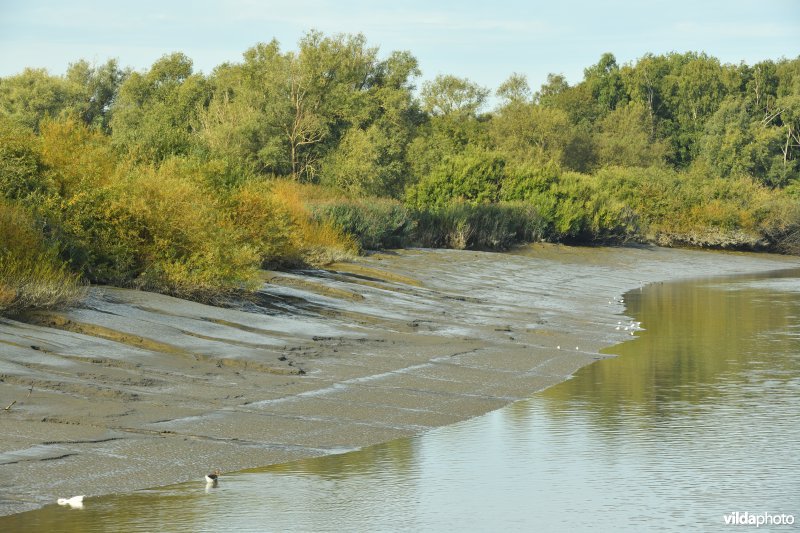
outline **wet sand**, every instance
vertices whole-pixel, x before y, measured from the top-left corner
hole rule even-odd
[[[410,250],[370,256],[352,264],[335,265],[326,271],[266,272],[264,289],[252,300],[226,308],[212,307],[155,294],[94,286],[80,308],[34,316],[27,323],[0,319],[0,516],[51,504],[59,497],[78,494],[101,495],[197,479],[215,468],[230,471],[355,449],[460,421],[501,407],[568,378],[578,368],[604,356],[598,350],[631,337],[617,322],[626,323],[622,295],[647,283],[718,274],[749,273],[800,266],[798,257],[643,248],[575,248],[539,245],[504,254],[441,250]]]

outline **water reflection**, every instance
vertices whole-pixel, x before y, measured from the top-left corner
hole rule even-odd
[[[203,481],[107,498],[88,499],[84,510],[69,511],[54,505],[38,511],[0,519],[2,531],[385,531],[466,531],[526,530],[559,531],[727,530],[722,516],[733,511],[792,513],[800,521],[800,335],[800,272],[792,271],[769,277],[742,277],[691,283],[654,285],[626,296],[627,312],[647,328],[630,341],[608,351],[618,355],[580,370],[574,378],[526,401],[473,420],[352,453],[307,460],[222,477],[218,488],[205,492]]]
[[[581,402],[607,425],[622,413],[633,408],[643,410],[640,421],[649,424],[657,424],[670,413],[695,409],[702,412],[721,397],[726,402],[744,402],[753,393],[760,399],[763,387],[790,386],[797,378],[796,353],[798,294],[790,290],[768,291],[757,277],[736,277],[693,284],[688,291],[685,284],[660,284],[648,287],[644,293],[632,292],[627,299],[628,311],[642,321],[645,331],[634,340],[606,350],[621,357],[604,360],[581,370],[579,377],[547,391],[545,395],[574,405]],[[798,286],[796,270],[778,273],[785,289]]]

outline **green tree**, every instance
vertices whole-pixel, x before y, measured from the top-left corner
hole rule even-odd
[[[259,44],[245,52],[243,63],[219,67],[212,77],[213,95],[208,107],[200,116],[203,126],[200,136],[213,155],[242,160],[257,171],[292,176],[299,181],[338,181],[345,167],[356,168],[346,159],[370,152],[370,162],[383,173],[374,183],[397,181],[400,170],[387,171],[387,167],[397,167],[404,158],[404,146],[408,143],[410,122],[416,116],[411,96],[411,81],[418,73],[416,60],[409,53],[397,52],[382,62],[377,59],[377,48],[367,46],[364,35],[344,35],[326,36],[318,32],[310,32],[300,40],[297,51],[282,52],[277,41]],[[358,179],[348,178],[348,184],[357,183]],[[335,155],[341,144],[343,154]],[[344,165],[337,175],[336,165]],[[387,185],[388,189],[396,190],[396,185]]]
[[[748,107],[754,115],[762,118],[767,117],[774,112],[777,97],[778,79],[776,66],[774,62],[769,60],[760,62],[749,68],[746,68],[747,77],[746,86],[746,100]]]
[[[326,36],[313,30],[300,40],[298,54],[290,54],[289,100],[292,104],[292,113],[289,127],[285,129],[289,139],[293,175],[301,179],[313,180],[320,168],[320,162],[329,151],[337,146],[349,128],[355,124],[362,126],[371,121],[371,110],[372,90],[376,85],[378,71],[377,48],[367,46],[366,39],[363,34]]]
[[[584,82],[596,105],[596,118],[600,117],[613,110],[627,99],[619,69],[613,54],[609,53],[604,53],[596,64],[584,70]]]
[[[800,98],[790,94],[778,97],[778,76],[774,74],[777,70],[771,62],[763,62],[748,70],[746,82],[740,94],[728,96],[713,115],[705,123],[705,131],[701,144],[700,157],[722,177],[749,175],[772,187],[783,187],[797,177],[797,163],[800,141],[798,115]]]
[[[776,76],[778,80],[777,97],[782,97],[797,94],[800,89],[797,84],[800,83],[800,56],[790,60],[784,59],[776,63]]]
[[[322,165],[322,181],[356,194],[395,196],[401,195],[410,171],[407,156],[408,147],[413,138],[420,115],[414,103],[408,78],[416,72],[415,61],[400,68],[406,69],[413,64],[413,69],[407,70],[402,82],[396,78],[395,66],[387,65],[379,67],[383,72],[364,96],[361,117],[348,128],[337,146],[328,153]],[[386,62],[391,63],[398,59],[394,55]]]
[[[752,162],[745,159],[748,145],[752,143],[751,126],[751,120],[744,100],[736,97],[727,98],[717,111],[705,124],[705,134],[702,139],[700,155],[717,174],[724,177],[747,174],[752,171]]]
[[[655,56],[651,54],[647,54],[638,59],[634,66],[626,66],[622,68],[620,73],[627,92],[632,101],[642,104],[647,111],[651,128],[650,135],[652,139],[656,139],[659,120],[670,118],[666,113],[664,97],[663,79],[669,71],[669,66],[664,56]]]
[[[669,56],[670,72],[664,78],[665,92],[671,118],[665,129],[671,145],[671,162],[677,166],[687,166],[697,155],[700,149],[699,142],[703,134],[705,121],[716,112],[727,93],[722,69],[718,60],[704,54],[688,53],[683,55],[673,54]]]
[[[104,64],[97,66],[93,66],[84,59],[70,64],[65,76],[65,81],[69,87],[70,93],[74,95],[66,113],[75,116],[86,124],[100,129],[109,134],[111,115],[120,86],[128,74],[126,70],[120,69],[115,59],[110,59]]]
[[[662,142],[654,140],[652,134],[653,130],[652,117],[649,111],[643,104],[636,102],[630,102],[624,106],[620,106],[598,121],[597,148],[597,153],[600,164],[606,166],[612,165],[621,166],[646,167],[661,164],[664,159],[666,148]]]
[[[567,86],[565,80],[561,86],[557,79],[550,79],[557,84],[553,86],[542,86],[536,97],[537,102],[543,107],[551,109],[557,109],[567,114],[571,123],[585,127],[591,127],[597,117],[597,106],[588,86],[584,82],[572,87]]]
[[[426,176],[447,157],[454,157],[471,147],[488,151],[490,142],[487,130],[487,116],[479,114],[489,94],[488,90],[464,78],[441,75],[423,85],[420,97],[422,110],[428,115],[428,121],[420,125],[417,136],[409,148],[409,156],[413,173],[416,179]]]
[[[142,158],[150,160],[161,160],[171,155],[190,153],[194,143],[193,134],[198,126],[198,112],[207,103],[209,92],[207,83],[202,75],[193,74],[191,59],[180,53],[174,53],[157,60],[148,71],[143,73],[133,72],[121,85],[111,121],[112,137],[115,145]]]
[[[800,159],[800,89],[794,94],[785,96],[778,99],[776,106],[780,111],[780,127],[782,140],[781,155],[781,160],[783,167],[782,173],[784,177],[782,183],[798,179],[798,162]],[[800,85],[800,78],[798,78],[797,85]]]
[[[559,109],[548,108],[527,102],[512,101],[500,108],[492,119],[491,126],[492,137],[498,149],[512,159],[522,161],[561,161],[564,150],[571,138],[572,127],[567,114]]]
[[[542,105],[555,104],[559,96],[567,91],[570,87],[563,75],[558,74],[548,73],[546,83],[542,84],[539,91],[534,96],[534,100]]]
[[[39,125],[47,117],[57,118],[63,111],[74,99],[69,86],[63,79],[51,75],[44,69],[35,69],[27,68],[20,74],[0,79],[0,115],[4,116],[37,132]]]
[[[444,207],[456,200],[467,202],[474,205],[497,202],[500,197],[501,186],[504,179],[505,160],[497,154],[477,148],[470,148],[464,152],[446,157],[426,176],[417,184],[409,189],[407,195],[407,202],[416,208]]]
[[[269,43],[260,43],[244,52],[242,64],[224,64],[215,69],[209,81],[212,87],[212,95],[208,106],[199,113],[201,127],[199,135],[212,156],[234,161],[259,172],[287,175],[291,173],[288,139],[283,124],[288,124],[291,113],[290,105],[285,89],[288,77],[288,59],[280,50],[279,43],[274,40]]]
[[[432,81],[425,82],[422,87],[421,98],[424,110],[434,116],[469,118],[476,116],[484,104],[489,94],[489,90],[478,85],[466,79],[450,75],[439,75]]]
[[[514,73],[497,88],[496,95],[504,101],[506,105],[511,103],[518,102],[523,103],[532,101],[533,94],[532,93],[526,77],[518,73]]]

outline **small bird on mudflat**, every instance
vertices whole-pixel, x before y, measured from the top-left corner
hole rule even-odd
[[[71,508],[83,508],[83,500],[85,497],[85,495],[80,495],[78,496],[74,496],[70,498],[58,498],[57,503],[63,506],[68,506]]]
[[[208,474],[205,475],[205,479],[207,484],[216,486],[218,482],[218,479],[221,473],[219,469],[215,469],[212,473]]]

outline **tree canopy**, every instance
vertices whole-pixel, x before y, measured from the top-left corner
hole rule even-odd
[[[29,227],[20,239],[42,239],[36,257],[46,257],[52,280],[74,283],[76,273],[90,280],[188,295],[246,286],[260,265],[310,263],[351,254],[357,240],[364,246],[409,242],[421,245],[505,247],[516,241],[537,238],[583,242],[621,242],[634,238],[652,241],[800,251],[800,57],[728,65],[702,52],[648,54],[621,66],[612,53],[603,53],[575,84],[554,72],[535,91],[525,76],[513,72],[494,92],[464,77],[442,74],[420,83],[420,64],[409,50],[383,53],[359,34],[326,35],[312,30],[289,50],[275,40],[254,44],[238,61],[222,64],[207,74],[195,72],[191,58],[179,52],[167,53],[142,72],[121,68],[114,59],[98,65],[78,59],[61,76],[33,68],[0,79],[0,211],[9,233],[20,219]],[[0,266],[27,283],[18,270],[30,267],[31,257],[3,258]],[[0,280],[0,296],[17,291]]]
[[[363,35],[327,35],[314,31],[305,35],[294,50],[283,50],[277,41],[259,43],[244,52],[241,62],[222,64],[209,75],[194,74],[191,59],[180,53],[167,54],[142,73],[121,69],[113,59],[98,66],[79,59],[60,77],[33,68],[0,80],[0,115],[38,132],[43,119],[71,116],[111,136],[115,148],[146,160],[162,160],[173,155],[204,154],[255,174],[289,176],[299,181],[329,184],[352,193],[402,197],[406,188],[424,179],[440,161],[463,152],[468,146],[496,152],[510,164],[555,162],[565,168],[589,173],[608,165],[641,167],[660,165],[682,170],[701,162],[721,177],[747,175],[771,187],[783,187],[798,179],[800,112],[800,58],[763,61],[753,65],[725,64],[703,53],[648,54],[629,64],[619,65],[612,53],[603,53],[596,64],[586,67],[582,81],[570,86],[561,74],[551,74],[538,91],[533,92],[524,76],[514,73],[497,88],[497,107],[485,109],[490,90],[464,78],[441,74],[415,88],[420,72],[416,58],[407,51],[394,51],[382,58],[377,47],[368,45]]]

